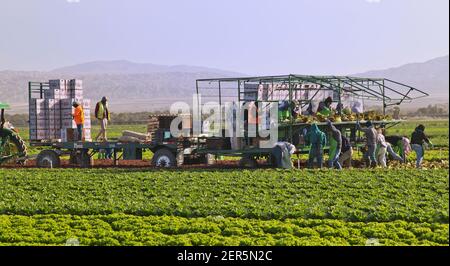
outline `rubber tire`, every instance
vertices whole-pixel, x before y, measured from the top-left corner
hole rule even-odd
[[[81,168],[89,168],[93,167],[94,163],[94,158],[89,155],[88,151],[83,150],[78,156],[79,156],[79,164]],[[82,156],[83,155],[85,156]]]
[[[3,128],[1,129],[0,130],[0,137],[9,136],[9,140],[17,147],[17,150],[23,154],[23,158],[27,156],[27,148],[24,141],[23,140],[18,134],[11,130],[9,129]],[[17,163],[22,164],[24,164],[26,160],[27,159],[22,159],[24,160],[17,161]]]
[[[177,165],[177,161],[175,156],[170,150],[166,148],[162,148],[162,149],[157,150],[154,154],[152,158],[152,165],[158,167],[173,167]],[[168,161],[167,164],[163,165],[158,165],[158,160],[162,157],[166,157]]]
[[[55,151],[51,150],[44,150],[40,152],[37,157],[36,162],[37,167],[44,168],[50,168],[48,164],[47,166],[47,162],[51,162],[52,166],[52,168],[56,168],[60,167],[60,158],[58,154]]]
[[[256,160],[252,158],[248,157],[244,157],[240,159],[239,164],[240,167],[249,168],[257,168],[258,164]]]

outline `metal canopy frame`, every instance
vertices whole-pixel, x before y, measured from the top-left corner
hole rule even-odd
[[[226,78],[198,79],[196,82],[196,89],[197,95],[203,89],[202,84],[206,82],[210,84],[214,82],[218,83],[218,95],[213,95],[219,98],[219,103],[221,103],[223,97],[222,93],[224,89],[221,85],[224,83],[228,83],[232,82],[237,83],[238,97],[237,101],[243,101],[242,96],[241,85],[246,83],[269,84],[284,84],[288,85],[286,89],[277,89],[280,90],[289,90],[289,101],[292,101],[292,91],[307,90],[307,89],[299,88],[293,85],[300,84],[314,84],[320,87],[314,90],[318,91],[325,90],[337,92],[339,96],[339,103],[341,100],[341,95],[343,92],[352,94],[356,97],[363,99],[373,100],[382,102],[383,115],[385,115],[386,107],[390,106],[397,105],[417,99],[429,96],[426,92],[400,82],[384,78],[370,78],[346,76],[322,76],[306,75],[290,74],[288,75],[264,76],[238,77],[236,78]],[[312,101],[316,95],[312,95],[314,96],[302,103],[302,107]]]
[[[363,100],[365,99],[382,103],[382,113],[386,116],[386,108],[390,106],[397,105],[417,99],[429,96],[426,92],[400,82],[385,78],[371,78],[347,76],[337,76],[331,75],[327,76],[307,75],[289,74],[287,75],[263,76],[258,76],[227,78],[218,78],[200,79],[196,80],[196,84],[197,100],[199,100],[199,93],[203,90],[217,90],[218,94],[212,95],[208,95],[207,98],[218,97],[218,102],[222,104],[224,96],[223,92],[226,90],[237,90],[236,102],[244,102],[248,100],[242,98],[242,94],[246,93],[242,90],[246,83],[261,84],[271,84],[273,89],[275,84],[285,84],[285,88],[277,88],[277,90],[285,90],[289,91],[288,98],[289,103],[293,101],[293,92],[304,90],[316,90],[312,97],[302,100],[296,100],[302,108],[312,102],[320,91],[332,91],[337,94],[338,98],[336,102],[341,103],[343,93]],[[289,136],[292,136],[294,120],[290,115],[289,130]],[[305,88],[305,86],[296,86],[305,84],[316,85],[314,88]],[[226,88],[222,85],[233,83],[233,86]],[[264,100],[261,102],[278,102],[278,100]],[[289,111],[292,112],[292,105],[289,105]],[[220,109],[220,117],[222,120],[222,109]],[[217,85],[211,87],[212,82]],[[202,109],[196,108],[200,113]],[[199,112],[198,117],[202,117]],[[393,125],[398,124],[393,121]],[[200,101],[196,102],[200,105]]]

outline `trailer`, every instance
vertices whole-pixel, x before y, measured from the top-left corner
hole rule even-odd
[[[337,76],[310,76],[290,74],[281,76],[272,76],[202,79],[196,80],[197,112],[201,112],[201,98],[217,102],[221,106],[226,102],[241,104],[251,102],[258,104],[274,104],[287,103],[287,110],[277,118],[278,141],[285,141],[295,145],[297,155],[309,153],[309,146],[301,139],[312,123],[315,123],[326,132],[326,120],[334,117],[322,117],[313,113],[304,115],[305,110],[310,110],[311,106],[327,97],[331,97],[333,102],[342,107],[350,101],[372,109],[378,103],[381,113],[359,112],[354,120],[353,114],[345,115],[345,108],[340,109],[334,114],[337,118],[334,124],[353,144],[358,149],[363,147],[364,139],[356,129],[356,123],[371,120],[376,127],[390,128],[402,122],[399,117],[390,117],[387,113],[387,108],[428,96],[428,94],[411,86],[390,79]],[[118,160],[141,160],[143,151],[148,150],[153,152],[152,164],[159,167],[170,167],[197,162],[211,164],[222,156],[233,156],[240,157],[240,165],[246,167],[257,167],[259,159],[265,159],[269,165],[274,165],[271,147],[260,147],[257,142],[261,139],[245,135],[238,139],[239,143],[238,147],[231,147],[231,138],[226,136],[218,137],[206,134],[194,134],[190,127],[190,137],[176,137],[172,135],[169,124],[176,115],[158,116],[158,121],[165,120],[164,125],[156,130],[148,130],[153,136],[152,141],[143,143],[123,142],[116,141],[100,142],[93,141],[65,142],[52,140],[45,142],[31,142],[31,146],[38,146],[46,148],[37,156],[37,165],[41,167],[59,167],[61,156],[69,155],[71,163],[84,167],[91,167],[93,163],[93,155],[104,150],[111,150],[113,165],[118,165]],[[43,97],[45,89],[48,89],[48,84],[40,82],[29,82],[29,98]],[[220,125],[227,123],[223,109],[219,108]],[[192,114],[200,119],[199,124],[203,123],[202,113]],[[248,113],[246,118],[244,128],[249,124]],[[299,115],[294,116],[294,109],[300,110]],[[194,123],[191,116],[190,125]],[[329,148],[324,146],[325,151]]]

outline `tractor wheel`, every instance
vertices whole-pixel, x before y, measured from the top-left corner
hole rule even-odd
[[[19,135],[11,130],[3,127],[0,131],[0,164],[3,162],[15,160],[19,164],[24,164],[26,160],[27,152],[27,148],[25,143]]]
[[[60,158],[58,154],[55,151],[51,150],[44,150],[39,153],[37,157],[36,162],[37,167],[46,168],[56,168],[60,167]]]
[[[83,168],[90,168],[94,166],[94,160],[92,156],[90,156],[88,151],[86,150],[78,150],[80,151],[75,151],[71,152],[70,156],[69,163],[80,167]]]
[[[81,168],[90,168],[94,166],[94,160],[92,156],[90,156],[89,152],[86,150],[82,150],[78,156],[79,156],[79,164]]]
[[[176,157],[175,156],[169,149],[163,148],[158,150],[154,153],[152,160],[152,165],[156,166],[157,167],[173,167],[177,165]]]

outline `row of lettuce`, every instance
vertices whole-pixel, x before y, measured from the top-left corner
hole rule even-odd
[[[265,220],[234,218],[226,218],[221,216],[197,218],[187,218],[172,216],[137,216],[121,214],[76,216],[70,215],[47,215],[22,216],[18,215],[0,215],[0,245],[69,245],[76,241],[81,245],[204,245],[208,246],[221,245],[280,245],[284,246],[337,245],[341,246],[354,245],[448,245],[449,241],[448,235],[449,225],[437,223],[414,223],[402,221],[379,223],[348,222],[325,219],[321,220],[307,219]]]
[[[333,219],[358,222],[388,222],[398,220],[413,222],[448,223],[449,217],[449,182],[447,169],[423,171],[401,169],[397,170],[356,170],[342,172],[334,171],[294,171],[290,172],[274,170],[242,171],[149,171],[105,169],[87,171],[71,169],[48,171],[50,170],[0,170],[0,214],[18,214],[23,215],[46,214],[62,214],[85,215],[124,213],[136,215],[169,215],[185,217],[196,217],[217,216],[264,219],[262,220],[294,218]]]
[[[409,169],[331,171],[327,170],[292,171],[270,170],[245,171],[171,170],[96,169],[88,170],[66,169],[23,169],[19,170],[0,170],[0,245],[66,245],[70,239],[75,239],[81,245],[368,245],[449,245],[449,188],[448,169],[439,169],[420,171]]]

